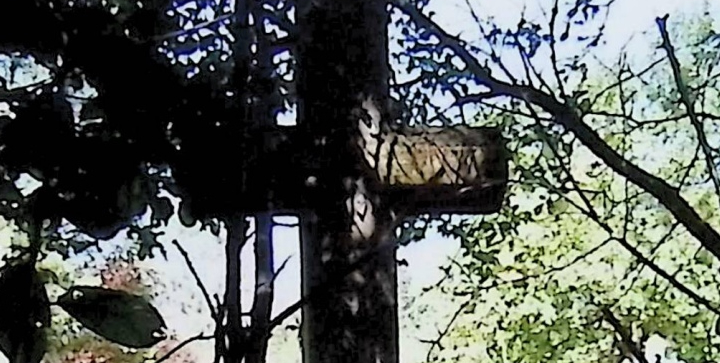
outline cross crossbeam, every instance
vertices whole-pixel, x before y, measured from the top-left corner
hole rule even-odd
[[[356,135],[357,140],[355,153],[358,157],[357,162],[367,176],[377,181],[382,188],[379,193],[389,203],[413,214],[427,213],[484,214],[497,212],[501,206],[507,182],[508,172],[505,142],[497,128],[460,126],[448,127],[412,127],[394,130],[380,125],[367,125],[360,122]],[[248,164],[248,191],[240,206],[248,213],[268,211],[269,204],[275,212],[291,212],[308,208],[312,202],[306,199],[309,190],[322,183],[317,179],[325,165],[323,160],[314,155],[333,152],[312,141],[312,136],[303,132],[298,125],[262,132],[255,139],[261,139],[263,151],[256,161]]]

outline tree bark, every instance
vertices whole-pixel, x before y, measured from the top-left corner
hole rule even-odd
[[[302,317],[302,344],[305,363],[394,363],[398,361],[395,253],[393,231],[396,224],[392,213],[379,197],[377,180],[365,177],[354,147],[356,127],[361,118],[370,114],[377,118],[386,113],[383,108],[387,104],[389,71],[387,52],[387,13],[384,0],[300,0],[298,4],[298,25],[300,36],[298,47],[298,123],[313,141],[311,155],[318,160],[312,184],[307,193],[312,207],[301,215],[301,238],[303,261],[303,296],[313,296],[304,307]],[[371,251],[378,255],[330,288],[322,284],[347,270],[347,266]]]

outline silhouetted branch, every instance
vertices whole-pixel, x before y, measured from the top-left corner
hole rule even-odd
[[[561,96],[565,98],[566,94],[562,81],[560,72],[558,68],[558,61],[556,47],[555,30],[555,26],[557,18],[559,11],[559,1],[555,0],[551,12],[551,18],[549,23],[550,39],[550,46],[551,52],[550,54],[552,67]]]
[[[193,265],[189,255],[187,252],[180,244],[177,240],[173,240],[172,242],[181,254],[185,261],[188,268],[195,279],[197,285],[201,291],[203,296],[210,311],[212,319],[217,323],[218,317],[217,311],[216,311],[209,294]]]
[[[720,259],[720,234],[707,223],[702,218],[684,198],[669,184],[664,180],[647,172],[623,157],[603,140],[597,132],[583,122],[581,113],[570,105],[557,100],[554,96],[525,85],[513,85],[493,78],[488,67],[483,66],[464,47],[463,43],[442,29],[407,0],[391,0],[392,4],[411,17],[418,26],[427,29],[437,36],[442,46],[449,48],[466,64],[467,70],[475,75],[477,82],[488,88],[489,91],[467,96],[456,100],[455,105],[462,105],[504,96],[526,101],[539,107],[553,116],[556,122],[574,133],[578,140],[617,173],[626,178],[653,196],[706,248],[716,257]]]
[[[173,355],[187,345],[195,341],[205,340],[209,340],[215,338],[214,336],[211,336],[200,334],[192,337],[185,340],[176,346],[161,357],[156,360],[155,363],[161,363],[169,359]]]
[[[686,83],[681,74],[681,66],[675,54],[674,48],[670,40],[667,30],[667,20],[670,15],[667,14],[661,18],[656,18],[657,25],[662,38],[662,42],[661,47],[665,49],[672,69],[675,81],[680,97],[681,102],[685,107],[689,118],[696,131],[699,143],[705,155],[708,171],[713,182],[717,197],[720,198],[720,177],[714,162],[711,148],[707,140],[707,137],[702,124],[699,120],[690,97],[690,93]]]
[[[273,274],[273,283],[275,280],[285,268],[287,264],[292,256],[289,256],[285,258],[281,264]]]
[[[712,302],[702,297],[680,282],[675,278],[646,257],[634,247],[623,237],[613,237],[614,231],[611,226],[603,221],[594,209],[590,201],[587,197],[584,192],[579,189],[579,184],[572,175],[567,165],[561,162],[560,164],[567,177],[567,180],[571,183],[585,205],[586,208],[575,207],[589,217],[608,234],[611,238],[619,243],[637,259],[641,263],[647,266],[654,272],[662,277],[666,280],[673,286],[688,296],[697,303],[705,307],[709,310],[720,316],[720,309]],[[556,147],[550,143],[546,143],[550,148],[554,155],[559,159],[559,153]],[[567,196],[563,194],[564,198],[574,204]],[[530,107],[531,112],[534,110]]]
[[[370,250],[360,257],[355,261],[321,284],[315,287],[308,295],[304,296],[281,312],[276,317],[270,321],[268,331],[272,331],[272,329],[280,325],[283,321],[291,316],[312,299],[321,298],[326,294],[327,290],[341,284],[346,277],[369,262],[374,258],[382,254],[387,248],[397,248],[397,243],[382,244]]]
[[[609,85],[596,94],[590,104],[593,105],[607,92],[614,88],[618,87],[624,83],[633,79],[638,78],[645,74],[651,70],[656,66],[662,62],[662,58],[654,61],[649,65],[637,73],[633,73],[630,69],[629,72],[631,75],[624,78],[621,78],[616,82]]]
[[[241,318],[241,259],[240,255],[243,248],[248,240],[248,225],[245,214],[240,214],[229,217],[226,221],[227,228],[226,247],[226,289],[224,299],[224,306],[227,322],[222,335],[227,338],[228,343],[226,347],[224,358],[225,363],[240,363],[246,347],[244,345],[245,341]]]
[[[442,339],[448,334],[452,326],[461,314],[470,304],[475,298],[470,298],[459,306],[453,314],[442,330],[438,332],[439,336],[436,338],[431,340],[425,339],[418,340],[423,343],[426,343],[431,345],[426,355],[426,361],[428,362],[432,361],[432,352],[436,347],[442,350],[444,349],[441,343]]]
[[[273,224],[276,226],[292,228],[298,227],[300,225],[297,223],[293,223],[275,222],[274,220]]]
[[[251,323],[251,334],[245,359],[246,363],[265,363],[267,348],[267,337],[269,333],[269,326],[271,310],[274,294],[274,280],[275,276],[274,265],[272,232],[273,226],[271,213],[258,213],[256,219],[255,264],[255,287],[253,304],[250,311]]]
[[[604,306],[600,308],[604,318],[613,328],[620,337],[621,341],[621,353],[624,355],[628,353],[639,363],[649,363],[639,345],[633,342],[630,332],[624,327],[607,306]]]

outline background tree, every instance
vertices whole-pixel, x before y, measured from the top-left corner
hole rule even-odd
[[[218,325],[217,335],[229,335],[230,347],[218,348],[218,354],[237,360],[254,346],[245,343],[247,332],[240,322],[238,252],[245,242],[247,229],[246,215],[237,212],[238,197],[244,193],[245,162],[254,158],[241,156],[254,147],[243,131],[252,121],[249,115],[269,118],[274,102],[268,97],[260,98],[265,106],[253,105],[251,113],[246,113],[251,96],[276,95],[277,79],[261,78],[268,62],[250,70],[250,58],[270,53],[269,45],[250,55],[251,34],[265,44],[264,36],[248,26],[251,9],[256,22],[275,14],[269,9],[239,1],[233,10],[217,3],[218,18],[205,25],[202,30],[229,23],[235,42],[223,41],[222,35],[213,40],[217,62],[231,64],[222,75],[189,80],[156,52],[158,45],[176,61],[172,53],[179,49],[176,40],[186,36],[199,40],[198,29],[184,30],[165,15],[169,4],[154,2],[137,3],[113,2],[12,2],[5,4],[3,24],[3,50],[21,58],[31,53],[49,74],[37,84],[18,89],[14,83],[15,66],[2,84],[2,98],[12,104],[11,114],[5,116],[0,135],[2,141],[3,199],[11,205],[3,211],[3,215],[37,238],[31,238],[31,250],[67,251],[59,230],[70,228],[93,239],[109,239],[125,228],[142,243],[141,256],[151,255],[157,244],[158,230],[174,212],[168,197],[158,195],[160,188],[183,198],[179,214],[183,223],[191,225],[200,220],[218,234],[217,217],[228,225],[228,287],[223,308],[208,300]],[[16,38],[7,32],[15,26],[38,19],[49,21],[41,35]],[[25,196],[14,183],[21,177],[30,177],[41,184]],[[240,155],[238,168],[228,168],[218,155]],[[137,219],[149,206],[152,210],[151,222],[141,227]],[[79,92],[89,85],[100,91],[86,98]],[[197,15],[184,13],[181,5],[177,10],[183,23]],[[228,318],[227,326],[221,326],[220,309]],[[211,61],[204,64],[212,70],[216,68]],[[32,252],[29,259],[33,262],[37,253]],[[227,54],[232,54],[232,61],[227,63]]]
[[[456,104],[479,102],[480,110],[454,113],[481,123],[499,123],[510,136],[514,175],[508,206],[498,215],[470,222],[454,233],[461,238],[464,255],[449,265],[450,283],[444,287],[460,307],[447,313],[447,323],[438,327],[441,336],[426,339],[430,350],[427,360],[550,362],[587,360],[614,362],[626,359],[638,362],[665,361],[664,352],[650,352],[649,342],[664,338],[676,357],[688,362],[717,361],[717,280],[714,238],[718,195],[714,176],[717,168],[716,105],[717,29],[712,28],[710,3],[687,17],[658,18],[654,28],[616,53],[603,53],[604,21],[599,17],[614,8],[591,2],[568,3],[547,1],[540,5],[546,9],[547,23],[523,17],[516,29],[507,29],[476,17],[482,39],[461,39],[448,35],[421,14],[413,19],[422,28],[401,41],[414,44],[405,56],[421,76],[415,80],[449,93]],[[463,80],[478,82],[491,90],[470,96]],[[466,68],[457,67],[451,57],[441,58],[447,48],[462,60]],[[491,102],[499,95],[515,97],[507,101]]]

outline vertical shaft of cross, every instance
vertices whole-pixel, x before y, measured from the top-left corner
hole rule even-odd
[[[372,98],[371,107],[384,107],[388,94],[389,67],[387,53],[387,13],[384,0],[299,0],[297,15],[300,38],[298,46],[298,104],[299,125],[313,141],[311,155],[318,158],[318,167],[312,176],[317,183],[309,192],[310,208],[302,214],[303,296],[314,296],[303,309],[302,339],[305,363],[394,363],[398,361],[397,336],[398,326],[396,292],[395,249],[380,247],[394,242],[394,220],[391,212],[378,195],[376,181],[364,176],[352,147],[359,115],[384,114],[361,108]],[[371,261],[364,264],[337,284],[320,292],[316,291],[359,258],[370,251],[380,251]]]

